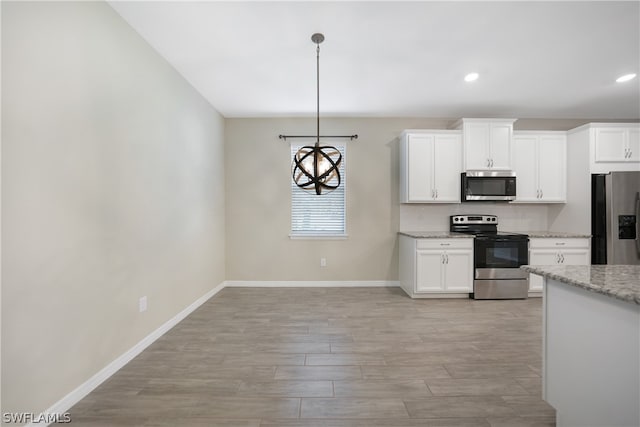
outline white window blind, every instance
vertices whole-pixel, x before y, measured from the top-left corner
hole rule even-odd
[[[345,200],[346,176],[345,170],[346,158],[346,145],[334,145],[342,155],[342,161],[339,167],[341,182],[340,186],[330,193],[318,196],[314,192],[310,192],[300,189],[291,178],[291,237],[346,237],[346,223]],[[312,144],[291,144],[291,153],[290,160],[293,161],[293,157],[300,147]]]

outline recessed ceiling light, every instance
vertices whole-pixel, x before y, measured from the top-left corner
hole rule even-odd
[[[632,74],[627,74],[620,77],[616,79],[616,82],[621,83],[621,82],[625,82],[631,80],[636,77],[636,74],[634,73],[630,73]]]
[[[471,82],[477,80],[479,76],[479,74],[474,72],[475,73],[470,73],[465,76],[464,79],[467,82]]]

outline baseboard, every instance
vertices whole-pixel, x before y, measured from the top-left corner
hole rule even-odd
[[[400,286],[399,281],[241,281],[243,280],[237,281],[233,280],[224,282],[226,287],[396,287]]]
[[[155,341],[190,314],[225,287],[225,283],[223,282],[198,299],[144,338],[130,349],[110,363],[82,384],[45,411],[43,412],[44,418],[56,414],[63,414],[106,380],[118,371]],[[39,427],[43,425],[42,423],[29,423],[27,427]]]

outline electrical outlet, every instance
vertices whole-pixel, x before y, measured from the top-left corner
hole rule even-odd
[[[144,296],[139,299],[139,312],[141,313],[146,311],[147,309],[147,296]]]
[[[322,267],[326,267],[327,265],[326,258],[321,258],[320,261],[320,266]]]

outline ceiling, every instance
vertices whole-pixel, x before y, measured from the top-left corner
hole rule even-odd
[[[615,2],[386,2],[372,1],[304,2],[110,1],[110,5],[173,66],[225,117],[315,116],[316,108],[316,46],[311,40],[312,33],[322,32],[326,39],[320,46],[320,116],[349,117],[502,117],[529,118],[640,119],[640,77],[621,84],[614,80],[625,73],[640,73],[640,1]],[[463,77],[472,71],[481,74],[477,81],[466,84]]]

